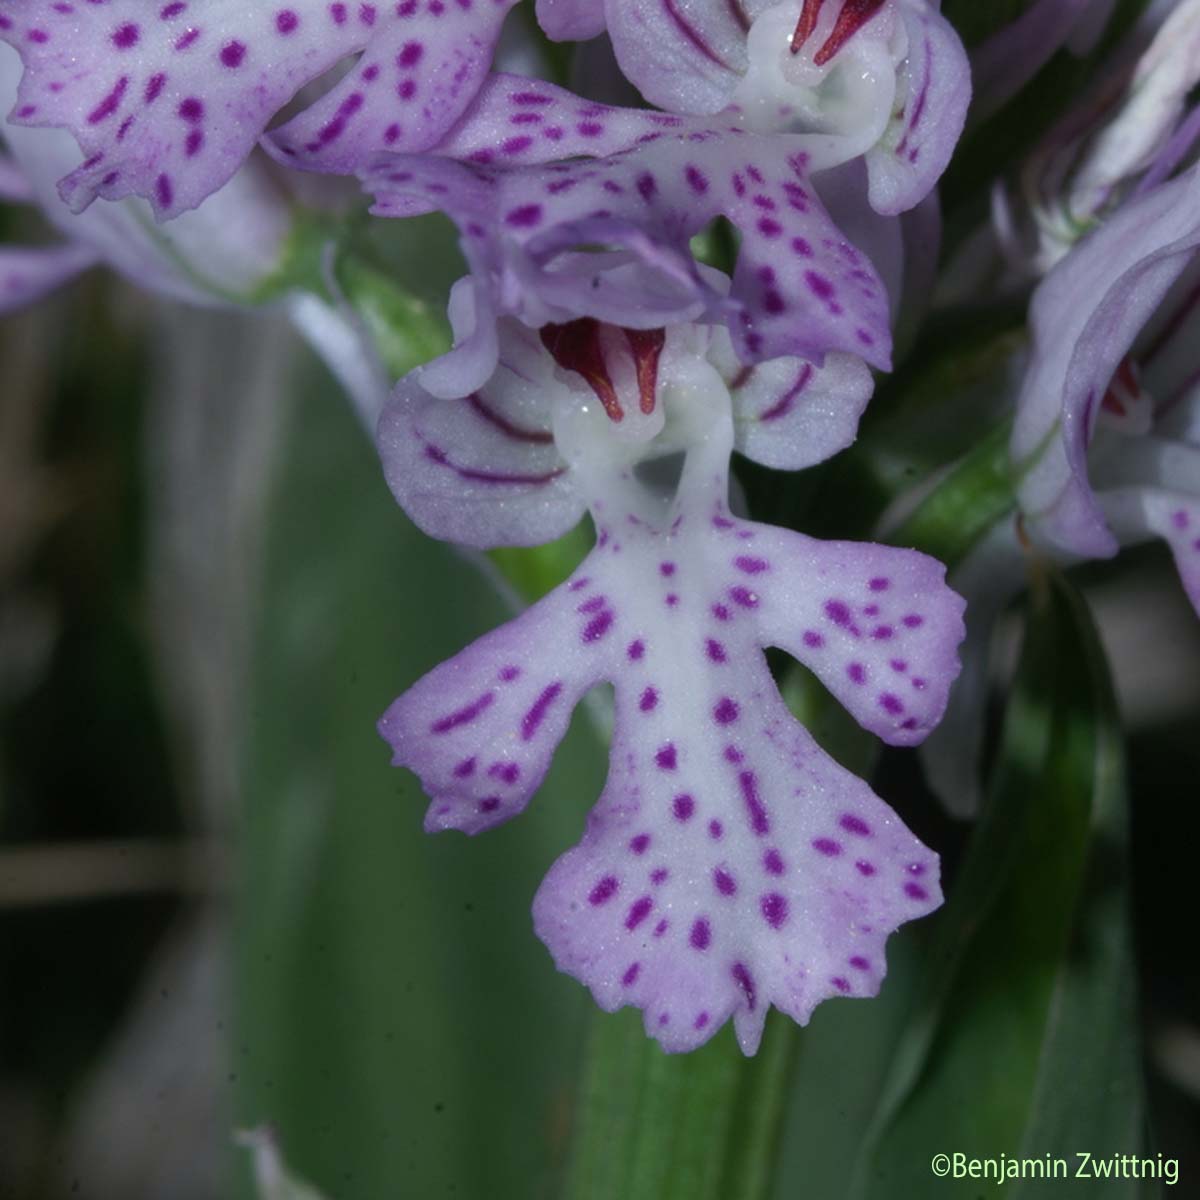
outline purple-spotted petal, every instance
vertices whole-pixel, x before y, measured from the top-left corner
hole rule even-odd
[[[1196,469],[1200,464],[1200,451],[1192,450],[1192,481],[1197,491],[1190,494],[1157,486],[1129,487],[1118,488],[1102,495],[1104,510],[1121,543],[1136,543],[1152,536],[1164,539],[1171,551],[1184,589],[1195,610],[1200,614],[1200,473]]]
[[[862,543],[812,541],[794,533],[759,525],[731,564],[731,596],[735,604],[752,607],[769,644],[781,647],[806,664],[862,725],[893,745],[911,745],[921,741],[940,720],[959,667],[957,648],[964,635],[962,599],[945,585],[945,569],[939,562],[915,551]]]
[[[606,4],[609,33],[621,68],[648,101],[670,111],[713,114],[726,106],[749,63],[746,45],[747,34],[756,16],[772,6],[773,0],[716,0],[687,4],[674,0],[625,0]]]
[[[657,137],[663,130],[697,127],[694,120],[646,109],[611,106],[586,100],[563,88],[521,76],[497,73],[490,76],[461,122],[436,147],[439,154],[476,163],[493,163],[499,166],[529,165],[581,156],[593,158],[604,157]]]
[[[416,150],[431,146],[458,119],[485,75],[503,16],[516,0],[400,0],[384,3],[290,0],[251,6],[232,0],[174,0],[150,5],[133,0],[65,4],[39,0],[19,6],[8,0],[0,13],[0,36],[20,51],[26,68],[11,120],[26,125],[67,127],[75,136],[85,160],[61,181],[62,197],[77,212],[98,196],[113,200],[136,194],[149,200],[160,217],[170,217],[195,207],[233,175],[277,111],[300,89],[351,55],[362,52],[350,73],[319,101],[271,135],[279,152],[303,165],[329,170],[350,170],[369,152],[388,147]]]
[[[584,691],[602,677],[607,647],[600,629],[606,609],[581,611],[580,591],[562,587],[510,623],[490,633],[430,673],[395,702],[380,721],[379,730],[393,748],[393,763],[417,772],[431,801],[426,818],[427,831],[457,829],[473,834],[492,827],[521,812],[542,781],[573,710]]]
[[[767,466],[794,471],[819,463],[851,445],[856,436],[859,420],[872,393],[874,380],[863,360],[846,354],[829,354],[821,368],[803,359],[780,358],[745,367],[731,360],[727,377],[733,395],[736,448],[748,457]]]
[[[363,177],[381,215],[406,215],[418,207],[441,207],[457,222],[480,289],[491,293],[498,312],[514,314],[532,326],[584,316],[647,328],[705,316],[728,324],[739,354],[747,363],[791,354],[819,362],[830,350],[853,353],[885,370],[891,361],[886,295],[871,262],[842,236],[807,183],[802,153],[788,154],[792,141],[784,136],[763,137],[733,129],[677,136],[662,132],[650,145],[597,161],[580,160],[544,167],[503,170],[417,156],[380,159]],[[743,235],[731,292],[715,286],[694,264],[688,246],[689,237],[723,214]]]
[[[437,399],[419,385],[420,372],[401,381],[379,424],[378,442],[388,482],[399,503],[426,533],[443,540],[475,546],[532,545],[553,540],[573,527],[584,514],[583,503],[554,444],[551,426],[553,394],[558,388],[544,362],[538,362],[536,336],[509,321],[502,360],[487,383],[464,398]]]
[[[586,982],[600,1006],[610,1011],[631,1003],[644,1010],[646,1030],[670,1052],[697,1048],[732,1016],[743,1052],[756,1050],[767,1011],[773,1004],[802,1024],[827,997],[876,995],[885,972],[885,939],[903,922],[928,913],[941,902],[937,859],[868,787],[824,754],[780,702],[766,665],[735,630],[716,629],[737,665],[705,661],[703,649],[650,637],[647,652],[619,689],[609,780],[580,844],[557,861],[534,898],[535,927],[562,969]]]
[[[897,83],[903,94],[897,96],[898,115],[894,116],[882,141],[865,155],[869,177],[869,194],[872,207],[881,214],[897,214],[913,208],[931,192],[949,162],[964,125],[971,94],[970,68],[960,39],[945,18],[923,2],[902,4],[897,8],[908,38],[908,53]]]
[[[85,245],[68,243],[60,246],[44,247],[0,246],[0,313],[5,313],[34,302],[56,289],[96,263],[98,255]]]
[[[1200,241],[1200,167],[1129,202],[1072,250],[1040,284],[1031,306],[1032,356],[1019,399],[1010,453],[1022,475],[1018,492],[1022,508],[1049,540],[1067,550],[1090,557],[1112,555],[1117,548],[1088,480],[1087,452],[1108,384],[1136,337],[1184,269]]]
[[[548,37],[556,41],[581,41],[593,38],[604,32],[606,25],[605,9],[603,0],[537,0],[536,10],[537,20]]]

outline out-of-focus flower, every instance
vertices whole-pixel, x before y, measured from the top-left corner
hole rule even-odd
[[[1084,557],[1109,557],[1122,545],[1156,536],[1168,541],[1191,601],[1200,609],[1200,358],[1196,353],[1197,294],[1192,278],[1182,294],[1174,290],[1200,246],[1200,166],[1129,201],[1071,251],[1038,287],[1031,310],[1032,356],[1020,396],[1010,452],[1020,477],[1018,498],[1030,532],[1061,550]]]
[[[940,903],[937,860],[869,788],[826,755],[784,706],[762,652],[780,646],[804,662],[865,727],[898,746],[918,743],[940,718],[957,666],[963,602],[944,585],[941,565],[916,551],[811,538],[735,518],[728,509],[729,455],[734,446],[776,465],[804,466],[849,442],[870,385],[865,365],[833,352],[822,369],[796,359],[740,368],[721,329],[628,330],[586,319],[534,332],[509,319],[501,324],[500,365],[491,381],[464,400],[439,400],[407,379],[381,422],[380,444],[391,487],[412,517],[431,534],[481,545],[538,542],[570,528],[587,507],[597,528],[596,547],[571,578],[520,617],[434,670],[392,705],[380,725],[398,763],[416,771],[431,798],[426,828],[480,832],[521,812],[540,784],[577,701],[601,680],[615,686],[615,725],[608,782],[581,841],[552,867],[534,902],[535,927],[561,967],[587,983],[601,1007],[641,1006],[649,1033],[670,1051],[694,1049],[732,1016],[744,1052],[753,1053],[772,1003],[803,1023],[827,996],[874,994],[881,983],[887,934]]]
[[[181,0],[149,6],[137,0],[61,4],[46,0],[0,0],[0,36],[20,51],[26,68],[11,121],[22,125],[63,127],[75,136],[85,158],[61,180],[60,193],[72,211],[80,211],[97,198],[143,197],[161,219],[193,209],[235,175],[272,119],[299,90],[355,55],[362,55],[333,89],[268,135],[272,148],[286,159],[315,170],[347,173],[377,149],[422,150],[434,145],[459,118],[486,75],[504,16],[517,0],[400,0],[388,4],[294,0],[283,6],[248,5],[238,0]]]
[[[912,208],[930,191],[945,168],[963,125],[971,90],[966,56],[954,30],[931,3],[919,0],[706,0],[684,6],[668,0],[539,0],[538,15],[549,35],[558,39],[590,36],[606,26],[623,71],[648,100],[672,112],[713,114],[729,108],[754,131],[810,134],[810,168],[816,172],[864,155],[869,173],[871,203],[878,211],[893,214]]]
[[[363,175],[380,215],[399,215],[439,206],[457,223],[472,271],[471,320],[455,321],[461,337],[452,353],[424,369],[422,385],[438,395],[460,396],[475,390],[491,375],[497,357],[496,320],[514,314],[532,328],[585,316],[633,327],[655,328],[696,318],[727,324],[739,356],[749,363],[786,355],[819,359],[828,349],[855,353],[881,369],[890,366],[889,299],[869,259],[846,240],[823,208],[806,174],[805,151],[787,135],[760,136],[718,119],[712,128],[681,130],[663,124],[677,119],[648,113],[635,119],[656,122],[633,149],[599,158],[524,167],[459,162],[435,156],[383,157]],[[688,240],[721,215],[742,233],[733,284],[695,262]],[[516,110],[577,127],[590,124],[598,141],[606,136],[609,111],[595,105],[582,121],[559,92],[526,82],[514,97]]]
[[[280,270],[294,222],[294,208],[273,175],[272,165],[260,156],[247,162],[201,207],[159,227],[148,205],[134,197],[120,203],[95,205],[78,214],[71,211],[54,184],[79,156],[72,138],[65,130],[24,128],[10,123],[4,126],[3,137],[11,157],[4,160],[5,198],[17,203],[36,204],[49,221],[67,238],[67,244],[49,247],[3,247],[0,256],[7,266],[0,281],[0,304],[5,310],[30,302],[95,263],[106,263],[148,290],[194,303],[215,303],[249,299]],[[15,53],[0,46],[0,109],[7,109],[15,95],[21,67]]]

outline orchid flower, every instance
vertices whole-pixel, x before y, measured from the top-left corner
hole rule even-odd
[[[11,121],[19,124],[62,127],[72,132],[85,157],[59,183],[63,200],[77,213],[99,196],[110,200],[135,195],[148,200],[161,219],[193,209],[232,178],[274,117],[301,89],[355,55],[362,55],[335,87],[267,135],[266,142],[284,159],[318,171],[349,172],[374,150],[426,150],[456,123],[486,75],[503,18],[517,0],[403,0],[387,4],[302,0],[262,7],[233,0],[181,0],[149,6],[134,0],[59,3],[48,0],[0,0],[0,36],[20,51],[26,68]]]
[[[1157,536],[1168,542],[1190,600],[1200,611],[1200,393],[1194,335],[1196,327],[1194,273],[1183,296],[1176,289],[1200,245],[1200,166],[1129,201],[1060,262],[1037,289],[1031,311],[1033,341],[1030,364],[1020,395],[1010,452],[1021,477],[1018,497],[1030,532],[1055,547],[1081,557],[1109,557],[1122,545]]]
[[[685,6],[668,0],[538,0],[538,15],[546,32],[555,39],[588,37],[607,29],[623,72],[648,101],[672,112],[712,114],[728,110],[750,130],[809,134],[811,170],[822,170],[865,155],[869,172],[871,204],[882,213],[895,214],[913,207],[932,189],[946,165],[964,124],[971,86],[965,54],[955,31],[928,0],[701,0]]]
[[[805,173],[806,157],[785,135],[757,136],[732,125],[676,130],[676,118],[650,113],[633,119],[654,122],[635,148],[599,159],[514,167],[431,156],[382,157],[362,174],[376,198],[375,213],[394,216],[439,206],[457,223],[472,276],[470,299],[459,293],[473,319],[455,322],[460,335],[453,352],[423,369],[422,386],[440,396],[463,396],[489,379],[497,360],[496,318],[514,314],[532,329],[581,317],[651,329],[695,319],[727,323],[740,357],[748,363],[789,355],[818,359],[829,349],[858,354],[880,369],[890,366],[889,299],[870,260],[844,238],[819,201]],[[590,117],[575,112],[563,93],[526,82],[511,95],[510,111],[541,117],[563,132],[563,150],[608,136],[607,112],[594,105]],[[733,284],[695,262],[688,240],[718,216],[726,216],[742,234]]]
[[[631,1003],[645,1010],[646,1030],[671,1052],[696,1048],[732,1016],[742,1050],[753,1054],[772,1003],[803,1023],[822,998],[875,995],[884,973],[887,934],[939,905],[938,862],[867,785],[834,762],[785,708],[762,650],[781,646],[805,663],[863,726],[895,745],[916,744],[940,718],[956,671],[963,605],[944,584],[941,564],[912,550],[815,539],[737,518],[728,509],[729,457],[734,446],[774,465],[803,466],[851,441],[871,384],[865,366],[851,356],[830,352],[823,368],[795,359],[742,368],[721,328],[623,329],[587,318],[534,332],[510,319],[501,322],[500,365],[485,386],[461,401],[435,398],[414,377],[403,381],[380,426],[380,446],[390,486],[411,516],[431,535],[480,545],[539,543],[572,527],[586,508],[596,524],[596,547],[571,577],[528,611],[428,674],[393,704],[379,724],[397,763],[416,771],[432,800],[425,827],[479,833],[521,813],[540,784],[577,701],[599,681],[616,689],[609,779],[580,842],[553,866],[534,899],[534,926],[561,968],[583,981],[606,1011]]]

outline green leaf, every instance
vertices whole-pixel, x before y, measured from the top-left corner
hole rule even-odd
[[[509,616],[498,597],[462,559],[409,524],[388,493],[371,448],[344,401],[326,384],[305,390],[292,414],[273,489],[258,635],[245,705],[245,762],[235,911],[236,1115],[241,1126],[275,1125],[297,1172],[336,1200],[375,1200],[391,1196],[532,1197],[551,1195],[565,1159],[570,1097],[584,1028],[586,993],[560,974],[532,932],[529,906],[537,884],[555,857],[578,839],[586,810],[601,788],[603,755],[585,720],[578,717],[540,794],[523,817],[478,839],[422,833],[425,799],[414,777],[393,768],[374,724],[389,702],[424,672]],[[244,1163],[242,1195],[251,1195]]]
[[[932,1155],[1063,1157],[1073,1171],[1077,1150],[1136,1154],[1140,1148],[1142,1108],[1128,911],[1123,750],[1104,658],[1084,604],[1061,577],[1039,580],[986,808],[937,930],[922,992],[897,1048],[863,1147],[854,1195],[867,1198],[925,1194],[932,1187]],[[1027,1179],[988,1192],[1024,1200],[1058,1193],[1063,1181]],[[1136,1179],[1087,1182],[1088,1196],[1120,1198],[1140,1195]]]

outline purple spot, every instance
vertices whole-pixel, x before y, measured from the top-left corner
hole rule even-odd
[[[897,715],[903,712],[903,705],[899,698],[890,693],[882,693],[878,699],[879,705],[887,712],[892,715]]]
[[[853,662],[848,665],[846,671],[847,675],[852,682],[860,685],[864,683],[866,678],[866,673],[863,664],[857,662]]]
[[[640,962],[634,962],[627,968],[622,977],[621,983],[627,987],[631,986],[637,979],[640,969]]]
[[[711,819],[708,825],[709,836],[714,840],[720,840],[723,835],[723,827],[721,822],[716,819]]]
[[[924,874],[926,870],[926,864],[916,862],[908,864],[907,871],[914,876],[920,876]]]
[[[769,566],[768,562],[764,559],[747,556],[740,556],[734,560],[734,564],[738,569],[747,574],[759,574],[766,571]]]
[[[706,641],[706,651],[708,659],[715,663],[724,663],[727,658],[726,650],[722,644],[714,639],[708,638]]]
[[[629,844],[629,848],[633,854],[640,856],[644,854],[650,843],[650,834],[642,833],[633,837]]]
[[[894,629],[888,625],[879,625],[872,632],[872,638],[876,640],[890,640],[894,635]]]
[[[722,895],[727,897],[735,894],[737,889],[736,882],[730,873],[723,868],[718,867],[714,870],[713,878],[717,891]]]
[[[785,867],[781,854],[777,849],[771,848],[765,854],[763,860],[763,865],[766,872],[773,875],[780,875],[784,873]]]
[[[282,10],[276,14],[275,23],[279,33],[286,36],[298,29],[299,19],[296,13],[291,10]]]
[[[675,747],[672,743],[667,743],[656,752],[655,761],[658,767],[663,770],[675,770],[677,766],[677,752]]]
[[[656,708],[658,701],[658,692],[652,687],[647,687],[643,692],[639,701],[639,708],[644,714],[652,711]]]
[[[474,774],[476,766],[476,758],[473,756],[459,762],[454,768],[453,773],[456,778],[467,778]]]
[[[858,970],[865,971],[870,970],[870,963],[865,957],[856,955],[848,959],[848,964]]]
[[[423,57],[424,51],[424,45],[418,41],[408,41],[402,48],[396,59],[397,66],[404,69],[409,69],[417,65]]]
[[[653,900],[648,894],[637,899],[629,908],[625,921],[625,928],[631,931],[644,921],[653,908]]]
[[[904,891],[906,895],[915,900],[923,901],[928,899],[928,891],[921,885],[914,882],[907,882],[904,886]]]
[[[486,813],[490,813],[495,811],[500,807],[501,801],[500,797],[496,796],[490,796],[481,800],[478,807],[481,812]]]
[[[689,936],[689,943],[695,949],[701,951],[705,950],[709,947],[711,940],[711,929],[708,920],[704,918],[698,918],[692,925]]]
[[[813,840],[811,843],[814,849],[824,856],[829,857],[839,856],[842,852],[842,846],[835,840],[830,838],[822,837]]]
[[[731,969],[731,975],[745,996],[749,1010],[754,1011],[756,1004],[756,990],[754,981],[745,965],[739,962],[733,965]]]
[[[713,710],[713,719],[720,725],[727,725],[733,723],[739,716],[739,705],[729,697],[722,697]]]
[[[850,983],[844,977],[835,977],[830,980],[832,984],[840,993],[848,993],[851,989]]]
[[[650,878],[653,885],[660,885],[665,882],[669,874],[668,870],[664,866],[656,869],[652,872]]]
[[[655,937],[662,937],[663,935],[669,927],[669,921],[664,918],[659,920],[653,931]]]
[[[595,884],[588,897],[589,903],[595,906],[603,905],[615,895],[619,887],[619,882],[614,875],[606,875]]]
[[[708,1012],[701,1012],[696,1017],[693,1023],[693,1028],[696,1030],[702,1030],[708,1023],[710,1018]]]
[[[475,700],[461,708],[436,720],[431,727],[431,732],[435,734],[442,734],[454,729],[473,722],[494,702],[495,694],[490,691],[481,695]]]
[[[746,771],[739,774],[739,782],[744,804],[747,810],[754,833],[760,836],[766,835],[770,829],[768,814],[758,794],[756,775],[751,771]]]
[[[508,665],[501,669],[499,677],[502,682],[512,682],[520,676],[521,672],[520,668],[514,665]]]
[[[842,829],[858,836],[869,836],[871,831],[869,825],[856,815],[846,813],[839,819],[839,824]]]
[[[885,590],[889,587],[890,583],[889,579],[882,577],[875,577],[870,580],[868,586],[872,592],[880,592]]]
[[[811,648],[820,648],[825,643],[822,635],[815,631],[810,630],[803,633],[803,641],[805,645]]]
[[[137,44],[140,38],[140,29],[135,23],[125,23],[117,28],[112,35],[112,42],[115,47],[122,50],[131,48]]]
[[[685,177],[688,185],[695,194],[701,195],[707,192],[709,185],[707,177],[694,165],[688,165],[685,170]]]
[[[850,611],[846,604],[838,600],[829,600],[824,607],[824,611],[827,617],[835,624],[841,627],[849,626],[851,619]]]
[[[541,204],[526,204],[513,209],[506,214],[505,221],[510,227],[519,228],[529,228],[539,223],[542,217],[543,211]]]
[[[497,778],[510,785],[516,782],[520,774],[520,767],[517,763],[499,761],[489,766],[488,775],[493,778]]]
[[[724,622],[730,620],[730,611],[724,605],[718,604],[714,604],[711,611],[714,617],[718,620]]]
[[[873,864],[865,860],[859,860],[854,864],[859,873],[865,877],[871,877],[876,873],[876,869]]]
[[[219,52],[219,57],[222,64],[228,68],[237,69],[243,62],[246,55],[246,45],[236,40],[232,40],[224,45]]]
[[[627,657],[632,661],[639,661],[644,655],[645,649],[644,644],[641,640],[637,640],[630,644],[627,650]]]
[[[758,595],[743,586],[739,585],[730,589],[730,597],[740,606],[746,608],[753,608],[757,606],[759,602]]]
[[[785,898],[781,894],[772,892],[764,895],[760,901],[760,909],[764,918],[771,927],[777,929],[781,927],[788,917],[788,904]]]
[[[924,622],[924,618],[918,614],[908,614],[903,619],[903,624],[908,628],[919,628]]]
[[[180,102],[178,109],[178,114],[183,120],[194,123],[200,121],[204,115],[204,104],[198,97],[189,97]]]
[[[532,739],[543,721],[550,706],[562,691],[562,686],[561,682],[555,682],[544,689],[532,706],[523,717],[521,727],[522,740],[527,741]]]
[[[592,619],[582,631],[582,640],[586,643],[590,643],[600,639],[609,631],[613,624],[615,618],[612,610],[605,610]]]
[[[677,820],[684,822],[688,820],[693,816],[695,809],[695,802],[691,794],[683,793],[676,796],[673,801],[673,812]]]

